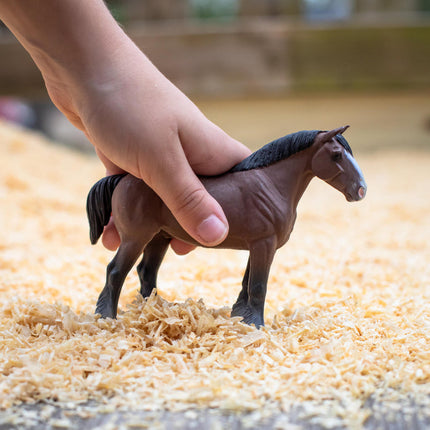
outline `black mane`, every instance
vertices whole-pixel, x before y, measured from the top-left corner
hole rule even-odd
[[[263,168],[289,157],[294,154],[310,147],[313,143],[320,130],[307,130],[290,134],[273,141],[267,144],[230,169],[228,173],[244,171],[260,168]],[[351,148],[343,135],[336,135],[336,139],[346,150],[352,154]]]

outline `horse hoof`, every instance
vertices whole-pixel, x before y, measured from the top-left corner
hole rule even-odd
[[[242,302],[237,302],[233,305],[231,313],[231,317],[235,317],[240,316],[244,317],[247,313],[249,313],[248,305],[246,303]]]
[[[152,293],[155,289],[155,295],[157,295],[157,291],[156,288],[152,287],[150,288],[141,288],[140,290],[140,294],[141,294],[143,298],[147,298],[151,296]]]
[[[116,319],[116,313],[110,305],[103,300],[99,300],[96,306],[95,314],[100,314],[102,319],[103,318],[109,318]]]
[[[264,322],[264,320],[257,315],[252,315],[248,317],[244,317],[242,321],[243,322],[249,325],[255,325],[256,328],[259,329],[263,326],[265,325]]]
[[[95,312],[95,314],[100,314],[102,319],[109,318],[116,319],[116,315],[113,311],[109,310],[103,309],[97,306]]]
[[[247,304],[243,303],[235,303],[232,309],[231,316],[232,317],[240,316],[244,319],[241,321],[249,325],[255,325],[257,329],[264,325],[264,319],[254,310]]]

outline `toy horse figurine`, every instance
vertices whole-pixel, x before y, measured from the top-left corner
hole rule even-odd
[[[264,306],[269,270],[276,250],[288,241],[296,219],[296,208],[301,197],[312,178],[317,176],[343,193],[348,201],[359,201],[365,197],[366,187],[361,171],[352,154],[351,148],[342,134],[348,126],[329,131],[303,131],[288,135],[266,145],[222,175],[200,178],[209,193],[220,203],[229,222],[229,233],[225,240],[215,248],[249,250],[250,255],[242,283],[242,289],[230,315],[243,317],[244,322],[261,327],[264,323]],[[96,310],[103,317],[116,318],[120,292],[127,274],[143,251],[143,258],[137,269],[141,285],[140,291],[143,297],[148,297],[156,286],[158,270],[172,238],[176,238],[194,245],[201,245],[185,232],[156,193],[141,180],[128,174],[107,177],[97,182],[89,193],[87,203],[91,243],[95,244],[112,215],[122,243],[107,269],[106,284],[98,299]]]

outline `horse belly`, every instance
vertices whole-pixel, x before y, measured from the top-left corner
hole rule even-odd
[[[207,186],[208,190],[221,206],[228,221],[229,225],[229,233],[226,239],[220,244],[213,248],[226,249],[249,250],[250,244],[263,238],[272,236],[276,233],[272,221],[265,211],[261,211],[261,203],[259,209],[250,199],[250,193],[238,193],[233,184],[225,185],[223,187]],[[162,207],[162,224],[161,229],[169,235],[173,237],[194,245],[203,246],[194,239],[182,228],[166,206]]]
[[[222,207],[229,224],[229,233],[226,239],[215,248],[223,248],[243,250],[248,250],[251,244],[264,238],[276,236],[285,221],[285,203],[273,193],[273,186],[267,176],[260,172],[254,171],[252,172],[242,172],[220,177],[208,178],[201,178],[202,182],[208,191]],[[180,226],[167,207],[163,205],[161,212],[161,229],[171,236],[191,244],[201,246]]]
[[[161,228],[167,235],[196,246],[205,247],[198,242],[184,230],[170,212],[167,207],[164,206],[162,211],[163,213],[163,222]],[[248,242],[244,239],[243,235],[235,235],[231,233],[235,230],[228,217],[229,223],[229,233],[226,239],[220,244],[213,247],[219,249],[230,249],[245,250],[249,249]]]

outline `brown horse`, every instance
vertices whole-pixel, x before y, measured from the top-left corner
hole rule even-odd
[[[212,196],[220,203],[229,222],[229,235],[217,248],[249,250],[250,254],[239,296],[232,309],[232,316],[242,316],[244,322],[258,326],[264,325],[264,306],[269,270],[276,250],[287,242],[294,226],[298,202],[312,178],[317,176],[343,193],[348,201],[357,201],[365,198],[366,186],[360,169],[352,155],[351,149],[342,134],[348,126],[329,131],[304,131],[288,135],[264,146],[224,174],[214,177],[200,177],[201,181]],[[90,224],[91,243],[95,244],[112,215],[121,239],[121,244],[114,258],[107,267],[106,284],[98,299],[96,311],[103,317],[116,318],[119,295],[127,274],[143,251],[143,258],[137,268],[143,297],[148,297],[156,286],[157,273],[170,241],[173,237],[195,245],[201,245],[183,230],[170,211],[154,191],[141,180],[131,175],[125,174],[106,177],[95,184],[88,195],[87,212]]]

